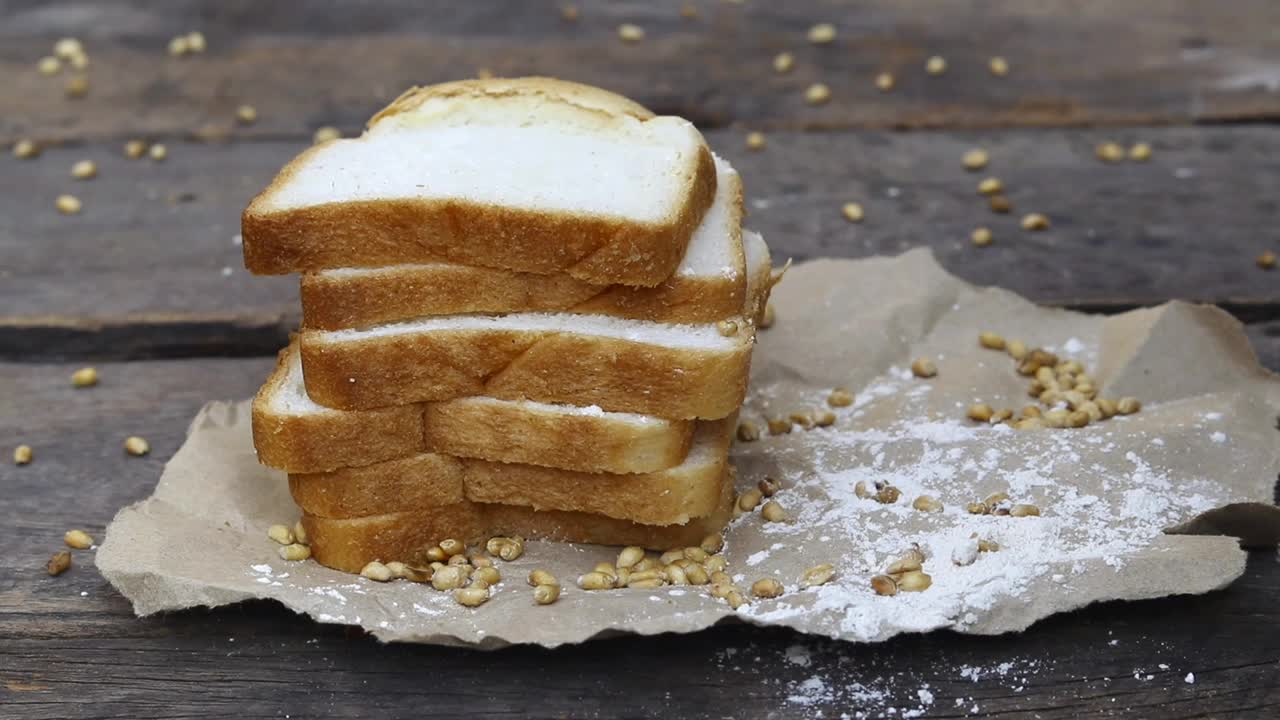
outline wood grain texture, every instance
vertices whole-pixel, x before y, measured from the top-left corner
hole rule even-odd
[[[83,527],[98,536],[117,508],[149,494],[165,461],[180,444],[187,422],[205,399],[246,397],[268,373],[271,360],[157,361],[99,365],[101,385],[87,390],[71,389],[68,379],[76,365],[0,364],[0,436],[7,443],[0,479],[7,500],[0,504],[0,574],[0,718],[363,717],[429,712],[432,716],[809,718],[922,709],[930,719],[999,715],[1051,718],[1118,716],[1153,718],[1270,717],[1280,711],[1280,568],[1271,552],[1255,553],[1245,577],[1224,591],[1203,596],[1105,604],[1046,620],[1019,634],[984,638],[945,633],[902,637],[879,645],[858,645],[735,624],[687,636],[624,637],[551,651],[523,648],[490,653],[409,645],[384,645],[343,627],[320,625],[266,602],[167,614],[140,620],[92,568],[87,551],[76,551],[73,569],[54,579],[42,567],[68,527]],[[20,440],[36,446],[36,462],[20,468],[7,463],[8,445]],[[151,440],[152,455],[127,458],[119,448],[122,437],[135,432]],[[921,689],[932,695],[932,704],[921,703]]]
[[[1113,312],[1176,297],[1223,304],[1248,321],[1280,315],[1280,274],[1257,269],[1254,257],[1265,248],[1280,248],[1280,131],[1263,125],[1229,127],[902,133],[883,132],[771,133],[764,151],[747,151],[741,130],[709,131],[712,147],[732,161],[745,179],[749,226],[764,233],[776,260],[896,254],[913,247],[930,246],[945,267],[967,281],[1009,288],[1039,302]],[[264,354],[277,349],[298,318],[296,278],[250,276],[244,271],[236,239],[240,209],[302,145],[288,140],[221,144],[175,143],[165,163],[125,160],[113,144],[51,149],[32,162],[0,157],[0,357],[152,357],[188,354]],[[1152,142],[1155,156],[1147,163],[1103,164],[1093,156],[1097,141]],[[993,215],[974,188],[986,174],[1003,179],[1015,209],[1010,215]],[[965,172],[959,158],[970,147],[987,148],[992,162],[982,173]],[[1018,226],[1023,212],[1046,212],[1054,226],[1045,233],[1027,233]],[[70,180],[69,167],[83,157],[99,163],[99,178],[86,182]],[[71,191],[85,202],[81,215],[57,215],[53,197]],[[992,228],[996,242],[986,249],[971,246],[968,233],[980,224]],[[863,204],[867,219],[852,225],[839,214],[841,205],[850,200]]]
[[[327,123],[352,131],[407,86],[471,76],[483,67],[501,75],[547,74],[600,85],[635,98],[658,111],[682,115],[710,128],[740,123],[765,128],[962,127],[1154,124],[1280,118],[1280,97],[1273,90],[1279,57],[1272,32],[1280,21],[1280,6],[1270,0],[1233,0],[1228,11],[1203,0],[1028,2],[1020,0],[867,0],[854,4],[819,0],[731,3],[701,0],[694,20],[680,17],[681,2],[581,1],[578,21],[564,22],[553,0],[532,2],[387,0],[354,6],[330,0],[267,3],[250,0],[125,0],[97,3],[47,3],[34,0],[0,1],[0,145],[26,134],[49,140],[118,139],[131,134],[166,137],[303,137]],[[63,79],[39,76],[34,65],[58,36],[84,37],[92,60],[89,97],[70,102],[62,91]],[[208,36],[207,53],[171,59],[165,51],[170,37],[198,28]],[[805,40],[808,27],[823,20],[839,27],[835,43],[815,47]],[[803,88],[820,80],[832,87],[832,100],[819,108],[803,103]],[[233,115],[241,102],[256,105],[260,120],[251,127],[237,127]],[[623,22],[639,24],[647,34],[640,43],[622,43],[615,28]],[[948,58],[949,71],[939,78],[925,75],[922,64],[934,53]],[[795,68],[788,74],[773,73],[770,60],[782,50],[795,53]],[[1013,70],[1004,78],[990,75],[986,62],[997,53],[1007,58]],[[898,87],[886,94],[874,89],[873,78],[881,71],[895,72]]]
[[[1255,553],[1242,580],[1212,595],[1102,605],[1049,619],[1017,635],[981,639],[942,632],[859,646],[746,626],[724,626],[693,635],[614,639],[551,652],[524,648],[492,653],[378,643],[349,628],[321,625],[265,602],[137,619],[80,550],[69,573],[50,579],[42,567],[70,526],[99,534],[119,507],[147,496],[198,407],[211,398],[247,398],[268,374],[271,357],[107,363],[98,388],[74,390],[68,376],[79,364],[37,364],[38,359],[273,354],[297,319],[294,279],[248,277],[234,242],[241,207],[324,124],[352,132],[406,86],[471,75],[483,66],[503,75],[545,73],[602,85],[709,128],[708,140],[743,171],[751,219],[781,257],[857,257],[930,245],[947,268],[972,282],[1000,284],[1043,302],[1109,311],[1179,297],[1220,302],[1242,317],[1264,365],[1280,368],[1280,275],[1258,271],[1251,259],[1264,248],[1279,249],[1280,136],[1272,125],[1159,129],[1139,126],[1276,120],[1279,5],[1271,0],[1062,1],[924,0],[696,2],[698,19],[680,19],[678,2],[583,0],[577,24],[561,21],[555,2],[177,0],[89,2],[0,1],[0,147],[25,135],[65,144],[31,163],[0,155],[0,360],[0,403],[0,718],[370,717],[397,716],[828,718],[925,710],[925,716],[1249,718],[1280,716],[1280,568],[1273,553]],[[34,67],[57,37],[84,38],[92,59],[90,96],[74,102]],[[1016,206],[1013,216],[991,217],[957,158],[975,144],[986,147]],[[1156,155],[1149,164],[1100,165],[1091,150],[1101,138],[1153,141]],[[163,164],[122,159],[119,143],[134,136],[167,140],[171,158]],[[169,37],[197,28],[210,39],[207,54],[176,60],[164,54]],[[803,33],[819,20],[838,24],[838,42],[814,48]],[[1020,213],[1047,212],[1054,230],[1033,236],[1016,229]],[[59,217],[51,205],[65,191],[86,201],[82,216]],[[83,184],[67,176],[72,161],[97,160],[100,178]],[[832,86],[831,103],[807,107],[802,90],[816,80]],[[746,128],[770,130],[767,150],[749,154],[741,142]],[[148,438],[153,454],[134,459],[120,449],[130,433]],[[645,42],[625,46],[615,35],[621,21],[645,27]],[[980,222],[996,231],[992,248],[974,249],[966,236]],[[20,441],[36,447],[35,463],[15,468],[7,454]],[[793,73],[774,75],[769,60],[783,49],[796,54]],[[949,59],[949,73],[932,79],[920,70],[931,53]],[[988,128],[1123,125],[1107,130],[980,131]],[[857,226],[840,219],[839,205],[862,202],[868,218]],[[899,77],[894,93],[876,92],[871,78],[884,69]],[[995,53],[1010,59],[1010,76],[992,78],[985,63]],[[236,126],[234,109],[245,102],[259,109],[256,125]],[[853,130],[943,127],[947,132],[899,134]]]

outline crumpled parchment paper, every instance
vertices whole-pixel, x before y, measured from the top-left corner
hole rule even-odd
[[[739,443],[733,449],[741,490],[770,474],[785,486],[775,498],[788,509],[788,523],[764,523],[758,511],[738,518],[728,531],[728,569],[744,588],[760,577],[775,577],[788,589],[780,599],[756,600],[736,612],[697,586],[586,593],[572,581],[617,549],[529,541],[524,557],[499,566],[505,579],[485,606],[468,610],[427,586],[403,582],[381,584],[305,562],[281,561],[265,529],[297,517],[282,474],[257,465],[250,437],[249,403],[210,403],[193,421],[187,442],[169,462],[152,496],[118,512],[97,555],[98,567],[140,615],[268,597],[322,622],[357,624],[383,640],[500,647],[517,642],[552,646],[620,633],[692,632],[729,618],[859,642],[942,628],[981,635],[1019,630],[1044,617],[1098,601],[1208,592],[1240,576],[1246,559],[1235,538],[1204,533],[1235,532],[1274,542],[1280,523],[1271,502],[1280,461],[1276,421],[1280,381],[1259,366],[1237,321],[1217,309],[1177,302],[1106,318],[1038,307],[1006,291],[972,287],[945,273],[925,250],[893,258],[812,261],[793,268],[774,292],[778,323],[760,334],[744,420],[824,407],[829,390],[842,385],[856,394],[853,406],[834,409],[836,425]],[[1015,409],[1033,401],[1007,355],[978,347],[975,336],[986,329],[1084,362],[1107,397],[1134,396],[1144,401],[1142,412],[1075,430],[1014,430],[966,421],[964,408],[976,401]],[[915,542],[925,551],[932,587],[886,598],[872,593],[868,579]],[[971,516],[963,505],[997,491],[1041,508],[1041,517]],[[554,606],[535,606],[524,577],[537,566],[559,576],[565,592]],[[891,506],[854,496],[855,483],[891,482],[903,496]],[[799,586],[802,571],[821,562],[837,567],[836,580],[815,589]],[[934,358],[940,373],[929,381],[913,377],[907,368],[918,355]],[[962,565],[973,534],[1001,545]],[[946,508],[937,514],[913,510],[910,503],[921,493],[937,497]]]

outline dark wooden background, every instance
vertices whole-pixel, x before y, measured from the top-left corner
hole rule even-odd
[[[549,74],[603,85],[699,123],[713,147],[739,167],[747,183],[751,225],[765,233],[779,259],[894,253],[924,244],[965,280],[1008,287],[1045,303],[1108,313],[1177,297],[1221,304],[1242,319],[1265,365],[1280,368],[1280,274],[1255,267],[1255,255],[1280,246],[1280,4],[1270,0],[1044,0],[701,1],[692,20],[674,2],[579,1],[580,18],[569,24],[552,2],[361,2],[214,0],[55,2],[0,0],[0,147],[27,136],[47,146],[35,161],[0,156],[0,552],[0,718],[365,717],[380,715],[588,717],[825,717],[917,709],[921,688],[933,694],[925,717],[1276,717],[1280,712],[1280,568],[1275,551],[1254,553],[1244,579],[1213,595],[1100,606],[1048,620],[1019,635],[980,639],[938,632],[867,647],[736,625],[687,636],[612,639],[554,651],[517,649],[493,653],[384,645],[340,627],[318,625],[265,602],[137,620],[80,551],[69,574],[49,579],[42,566],[70,526],[100,532],[118,507],[146,496],[201,403],[252,394],[297,317],[295,280],[247,276],[234,241],[242,205],[324,124],[352,132],[404,87],[476,74]],[[63,35],[81,38],[91,58],[89,97],[73,101],[34,65]],[[958,158],[977,145],[986,148],[1016,207],[1009,217],[989,214]],[[1094,158],[1094,145],[1103,139],[1153,144],[1150,162],[1105,165]],[[179,59],[166,56],[168,39],[191,29],[206,33],[208,52]],[[165,163],[123,159],[121,145],[135,136],[168,145]],[[72,390],[67,376],[85,363],[98,366],[103,383],[91,391]],[[807,27],[823,20],[839,26],[837,42],[818,48],[804,41]],[[147,458],[125,458],[119,444],[129,433],[146,436],[154,449]],[[1016,226],[1028,210],[1049,214],[1053,230],[1032,236]],[[810,705],[790,697],[815,676],[834,692]],[[82,215],[58,216],[52,199],[67,191],[84,200]],[[831,103],[808,107],[802,90],[816,80],[832,87]],[[97,180],[71,181],[69,165],[85,157],[99,163]],[[33,444],[37,461],[21,469],[7,462],[11,447]],[[644,26],[644,42],[624,45],[615,33],[622,21]],[[994,246],[974,249],[967,233],[981,223],[995,231]],[[867,220],[852,226],[838,212],[847,200],[863,203]],[[770,58],[785,49],[797,58],[791,74],[774,74]],[[947,74],[927,77],[922,62],[935,53],[948,58]],[[752,129],[767,133],[767,149],[748,153],[743,138]],[[894,92],[877,92],[872,77],[885,69],[898,77]],[[985,67],[992,54],[1008,58],[1009,76],[993,77]],[[255,105],[258,123],[236,125],[235,107]]]

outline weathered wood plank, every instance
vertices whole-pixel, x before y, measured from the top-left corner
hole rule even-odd
[[[1057,718],[1112,715],[1152,718],[1273,717],[1280,709],[1280,570],[1271,553],[1256,553],[1245,577],[1221,593],[1134,603],[1111,603],[1047,620],[1021,634],[980,639],[947,633],[903,637],[881,645],[854,645],[737,625],[688,636],[613,639],[552,652],[530,649],[483,653],[420,646],[384,645],[334,626],[318,625],[265,602],[212,611],[191,611],[138,620],[78,551],[76,567],[58,579],[45,576],[42,565],[68,527],[79,526],[99,534],[119,506],[147,495],[166,460],[179,445],[188,420],[205,399],[247,397],[268,371],[270,360],[159,361],[100,365],[101,385],[76,391],[67,382],[74,365],[0,364],[0,439],[31,442],[37,449],[36,462],[23,468],[0,462],[0,542],[7,550],[0,554],[0,716],[21,718],[358,717],[403,714],[407,706],[434,716],[810,718],[925,710],[925,718],[1005,714]],[[149,438],[154,452],[146,458],[125,457],[119,440],[132,432]]]
[[[708,132],[710,144],[738,167],[746,181],[750,225],[764,233],[778,258],[858,257],[929,245],[947,268],[969,282],[1005,286],[1040,302],[1112,311],[1177,297],[1224,304],[1248,320],[1274,318],[1280,311],[1280,276],[1257,269],[1253,260],[1262,249],[1280,247],[1276,198],[1280,196],[1280,133],[1268,126],[924,133],[857,132],[773,133],[760,153],[746,150],[741,130]],[[302,145],[288,140],[223,144],[173,143],[165,163],[126,160],[110,144],[51,149],[34,161],[0,160],[0,357],[133,357],[270,352],[281,343],[298,315],[295,279],[252,277],[243,270],[236,238],[241,208]],[[1148,163],[1101,164],[1093,155],[1094,143],[1104,138],[1152,141],[1156,153]],[[990,212],[974,186],[987,173],[1003,178],[1016,212],[1001,217]],[[981,145],[989,151],[992,164],[982,173],[965,172],[958,161],[964,150]],[[61,216],[52,208],[55,195],[73,191],[85,202],[80,216]],[[1048,213],[1054,225],[1047,233],[1025,233],[1018,225],[1022,212]],[[70,164],[83,157],[98,162],[100,178],[80,183],[67,176]],[[967,238],[977,225],[988,225],[996,236],[992,247],[976,249]],[[840,214],[841,204],[858,200],[866,210],[865,222],[850,225]]]
[[[659,111],[680,114],[709,127],[741,123],[770,128],[1058,126],[1273,119],[1280,116],[1280,95],[1272,91],[1279,55],[1271,32],[1280,22],[1280,6],[1269,0],[1233,0],[1229,12],[1204,0],[1025,2],[1018,0],[873,0],[866,2],[697,2],[697,19],[680,17],[681,2],[578,2],[581,17],[571,24],[560,17],[558,2],[466,2],[390,0],[353,6],[322,0],[280,4],[236,0],[59,4],[8,0],[0,4],[1,144],[23,135],[72,141],[130,135],[302,137],[324,123],[353,129],[408,85],[471,76],[483,67],[504,75],[546,74],[597,84],[628,94]],[[90,96],[74,102],[63,97],[62,80],[39,76],[34,65],[58,36],[85,37],[92,59]],[[201,56],[175,59],[165,53],[170,37],[195,29],[205,31],[210,48]],[[833,21],[841,31],[833,44],[815,48],[804,39],[810,25]],[[832,101],[817,109],[802,102],[803,88],[820,80],[833,88]],[[259,109],[260,121],[252,128],[235,128],[234,110],[242,102]],[[626,21],[646,29],[644,42],[628,45],[618,39],[615,28]],[[770,59],[781,50],[794,52],[797,66],[788,75],[773,73]],[[922,63],[934,53],[948,58],[950,70],[942,77],[925,76]],[[999,79],[986,70],[990,55],[1007,56],[1013,71]],[[887,70],[900,78],[892,94],[876,91],[872,78]]]

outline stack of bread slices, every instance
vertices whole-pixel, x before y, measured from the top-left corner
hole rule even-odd
[[[772,283],[768,248],[758,234],[742,231],[742,185],[736,171],[709,151],[697,129],[681,118],[659,117],[625,98],[594,88],[543,78],[467,81],[411,90],[373,118],[363,137],[320,143],[294,159],[243,213],[243,249],[247,269],[259,274],[301,273],[302,326],[253,404],[253,439],[261,463],[285,472],[316,560],[355,573],[371,561],[422,562],[428,550],[447,537],[473,543],[495,535],[662,548],[692,546],[724,528],[732,513],[733,477],[727,454],[745,389],[756,327]]]

